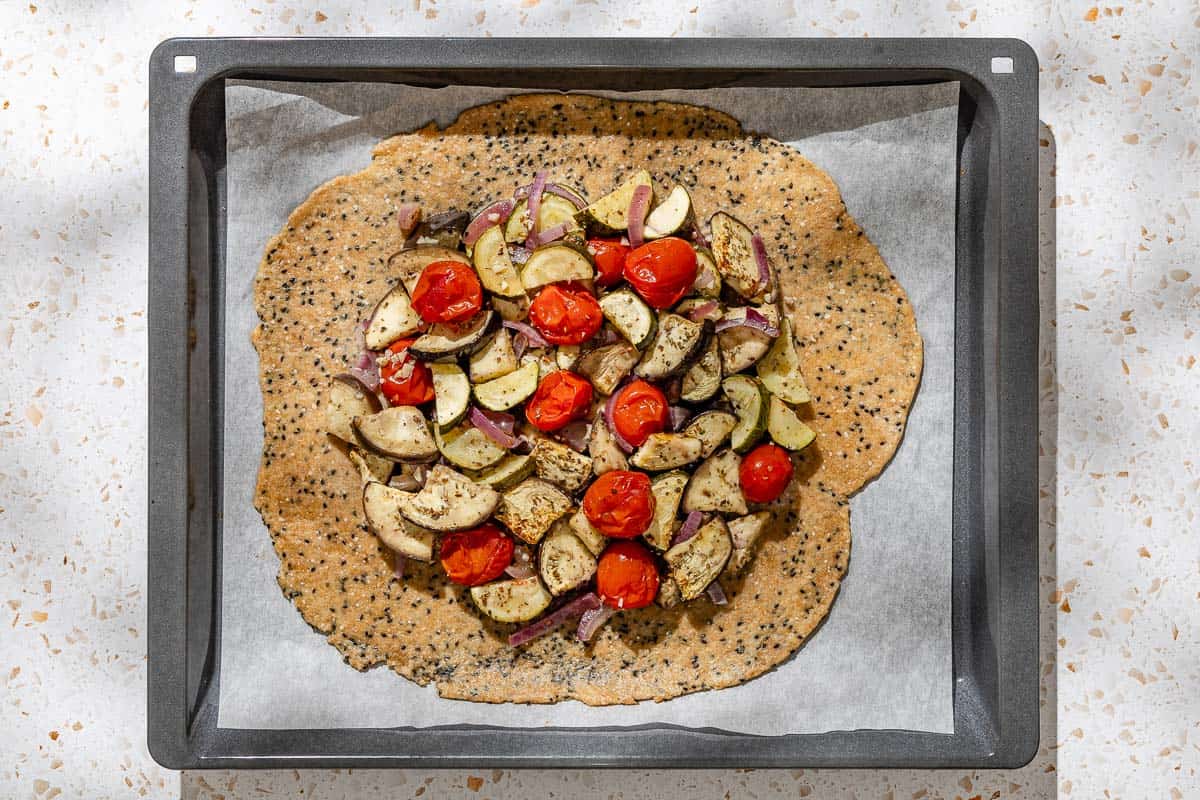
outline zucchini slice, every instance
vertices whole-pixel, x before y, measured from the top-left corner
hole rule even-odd
[[[533,474],[535,467],[534,463],[530,455],[518,454],[507,454],[498,463],[471,475],[476,482],[499,491],[504,491],[514,486]]]
[[[571,517],[567,523],[572,531],[589,550],[593,555],[598,556],[602,553],[607,544],[607,538],[592,526],[581,507]]]
[[[589,580],[596,571],[597,563],[596,557],[580,539],[575,535],[564,520],[560,520],[543,540],[539,548],[538,559],[538,570],[544,584],[553,595],[561,595],[579,586]]]
[[[811,397],[802,374],[798,355],[792,335],[790,318],[784,317],[779,325],[780,331],[769,350],[758,363],[756,370],[760,379],[770,392],[789,404],[795,405],[811,402]]]
[[[575,219],[577,209],[576,205],[566,199],[544,191],[541,198],[536,229],[543,232],[563,223],[568,223],[567,231],[578,229],[578,224]],[[507,242],[524,242],[530,233],[530,223],[527,200],[522,198],[516,205],[505,226],[504,237]]]
[[[496,518],[506,526],[514,535],[530,544],[537,544],[553,524],[573,507],[571,499],[554,485],[540,479],[531,477],[505,492],[496,512]]]
[[[644,227],[644,238],[648,240],[660,238],[677,233],[692,221],[692,204],[689,192],[682,185],[675,185],[666,196],[646,217]]]
[[[658,326],[656,313],[639,297],[632,290],[625,288],[613,292],[603,297],[599,302],[602,311],[605,317],[621,335],[639,350],[645,349],[653,339]]]
[[[539,365],[535,362],[528,362],[509,374],[474,386],[474,392],[477,402],[484,408],[495,411],[505,411],[517,405],[532,395],[536,390],[539,380]]]
[[[545,437],[539,437],[531,452],[537,476],[544,480],[555,484],[569,492],[574,492],[583,487],[592,476],[592,459],[567,446]]]
[[[706,338],[704,325],[670,313],[664,313],[659,316],[657,334],[633,371],[640,377],[653,380],[670,377],[684,371],[701,352]]]
[[[629,460],[632,466],[645,471],[656,472],[681,467],[694,462],[700,458],[703,446],[700,440],[680,433],[661,433],[651,433]]]
[[[444,357],[473,353],[483,345],[487,337],[499,324],[498,314],[489,309],[483,311],[467,322],[454,324],[436,324],[428,332],[417,339],[407,350],[415,356],[426,361],[435,361]]]
[[[432,560],[435,532],[415,525],[400,514],[400,506],[408,494],[379,482],[368,482],[363,491],[363,508],[368,527],[389,549],[425,563]]]
[[[660,551],[667,550],[676,530],[677,514],[689,478],[687,474],[681,471],[672,471],[656,477],[652,482],[651,487],[655,500],[655,511],[653,519],[649,527],[642,535],[653,547]]]
[[[685,435],[693,437],[701,441],[702,445],[700,457],[707,458],[726,441],[737,424],[737,417],[733,414],[718,409],[702,413],[691,419],[681,432]]]
[[[593,266],[587,255],[572,246],[565,244],[553,244],[536,249],[522,269],[521,280],[525,290],[529,291],[551,283],[570,281],[588,281],[594,278]]]
[[[526,351],[519,360],[521,368],[525,368],[532,364],[536,364],[538,368],[538,381],[544,380],[550,374],[559,370],[556,357],[557,353],[554,348],[534,348]]]
[[[574,366],[574,370],[589,379],[598,393],[609,396],[629,373],[640,358],[640,354],[636,348],[627,342],[621,341],[592,350],[582,356]]]
[[[606,195],[577,213],[576,218],[580,224],[593,229],[599,233],[616,233],[628,229],[628,214],[635,189],[640,186],[647,186],[653,188],[653,181],[648,171],[640,169],[628,180],[611,193]]]
[[[428,265],[436,261],[449,260],[470,265],[469,259],[455,248],[439,246],[421,246],[399,251],[391,256],[388,261],[388,271],[399,279],[407,292],[411,297],[421,274]]]
[[[722,365],[725,374],[730,375],[742,371],[755,364],[767,354],[775,340],[755,328],[742,325],[722,330],[718,335],[721,347]],[[779,325],[779,314],[773,305],[762,305],[754,308],[772,324]],[[728,309],[721,320],[743,319],[747,312],[746,306]]]
[[[512,337],[507,329],[501,328],[485,340],[479,349],[470,355],[468,364],[471,383],[483,383],[506,375],[516,370],[519,364],[512,343]]]
[[[466,416],[471,395],[471,385],[466,374],[454,363],[434,363],[429,365],[432,376],[432,382],[435,395],[434,422],[440,432],[446,432],[458,425]]]
[[[722,356],[718,336],[709,336],[700,357],[684,373],[680,388],[682,400],[693,403],[706,402],[715,396],[719,390],[723,373],[722,366]]]
[[[590,429],[588,444],[588,454],[592,463],[592,471],[598,476],[610,471],[628,469],[628,461],[624,452],[617,443],[608,425],[604,422],[602,414],[597,414]]]
[[[413,308],[407,291],[402,284],[397,284],[381,299],[372,312],[364,336],[366,348],[373,350],[382,350],[395,341],[416,332],[423,324],[423,320]]]
[[[375,393],[370,391],[359,379],[349,373],[336,375],[333,379],[328,392],[325,407],[326,431],[341,440],[352,444],[358,441],[353,428],[353,420],[357,417],[366,417],[379,411],[381,407],[379,399]]]
[[[490,518],[501,501],[500,493],[489,487],[477,484],[452,468],[439,464],[431,468],[425,483],[420,491],[413,493],[401,492],[404,496],[397,499],[399,510],[405,519],[421,527],[440,532],[464,530],[476,527]]]
[[[791,451],[799,451],[807,447],[815,439],[816,433],[799,418],[795,411],[776,396],[770,395],[767,424],[767,430],[770,437],[775,443]]]
[[[754,255],[753,232],[744,224],[732,216],[719,210],[710,218],[711,242],[716,265],[724,283],[740,296],[751,301],[762,298],[772,281],[767,280],[767,286],[761,286],[758,263]]]
[[[710,583],[717,578],[725,566],[732,551],[732,546],[727,526],[723,519],[716,517],[701,526],[696,534],[666,551],[664,559],[670,567],[672,576],[679,586],[681,598],[686,602],[701,595]]]
[[[522,294],[514,298],[493,297],[491,301],[492,306],[504,321],[524,321],[528,316],[530,301],[526,295]]]
[[[764,531],[772,516],[770,511],[762,511],[733,519],[727,522],[733,549],[727,568],[729,572],[736,574],[748,565],[753,555],[753,547]]]
[[[458,467],[468,470],[481,470],[496,464],[508,454],[507,450],[496,443],[482,431],[468,424],[462,424],[444,433],[435,433],[435,441],[439,450],[446,460]]]
[[[399,461],[426,461],[435,457],[438,449],[423,413],[418,408],[411,406],[393,406],[370,415],[354,418],[352,425],[358,441],[374,453]]]
[[[498,225],[487,228],[474,244],[472,255],[473,265],[485,290],[499,296],[511,298],[525,294],[520,277],[509,256],[503,233]]]
[[[536,574],[527,578],[503,580],[473,587],[469,591],[473,601],[482,613],[496,621],[508,623],[526,622],[535,618],[548,608],[553,599]]]
[[[693,511],[717,512],[741,515],[748,513],[748,508],[740,486],[739,472],[741,457],[733,450],[722,450],[700,464],[689,481],[682,503],[682,510],[686,513]]]
[[[744,375],[735,375],[725,379],[722,383],[722,390],[731,403],[739,421],[731,433],[731,444],[734,450],[740,454],[748,452],[758,441],[766,430],[770,395],[757,379]]]
[[[697,260],[697,276],[693,284],[697,294],[708,299],[716,299],[720,298],[723,283],[712,251],[705,247],[695,247]]]

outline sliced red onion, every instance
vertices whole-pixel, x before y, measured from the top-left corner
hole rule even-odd
[[[719,606],[726,605],[728,601],[726,596],[718,580],[714,580],[706,587],[705,591],[712,603]]]
[[[681,406],[674,405],[669,407],[670,426],[672,431],[677,431],[681,429],[691,416],[692,412],[688,409]]]
[[[537,330],[527,323],[510,320],[506,320],[501,324],[507,328],[516,331],[526,337],[530,345],[537,347],[548,347],[549,343]]]
[[[531,249],[536,246],[535,238],[536,238],[538,216],[540,209],[542,194],[546,184],[548,173],[544,170],[538,170],[530,187],[527,203],[527,211],[530,222],[529,232],[525,245]]]
[[[419,204],[413,203],[405,203],[400,205],[397,211],[397,221],[402,235],[407,237],[418,224],[421,217],[421,208]]]
[[[578,209],[582,209],[586,207],[586,202],[571,190],[559,184],[551,182],[547,182],[543,188],[543,194],[552,194],[567,200],[571,202]],[[514,196],[517,201],[528,197],[533,184],[524,186],[520,187],[515,191]]]
[[[717,301],[713,300],[698,305],[689,312],[688,316],[692,321],[701,322],[713,315],[713,313],[719,310],[720,306]]]
[[[697,270],[696,278],[693,283],[693,288],[700,290],[707,289],[713,284],[715,277],[712,271],[708,269]]]
[[[506,449],[512,449],[517,443],[517,439],[510,432],[506,432],[500,425],[495,422],[482,410],[477,407],[472,407],[468,414],[468,418],[472,425],[483,433],[496,444]]]
[[[644,236],[644,224],[652,194],[651,186],[639,185],[634,190],[628,212],[628,236],[630,246],[636,249],[643,244]]]
[[[528,547],[517,546],[514,550],[513,562],[504,570],[508,576],[518,580],[531,577],[536,573],[536,568],[533,563],[533,557]]]
[[[583,420],[576,420],[563,427],[558,433],[558,437],[566,444],[578,452],[582,453],[586,451],[589,431],[589,424]]]
[[[398,552],[393,551],[393,577],[400,581],[404,580],[404,575],[407,558],[406,556]]]
[[[758,291],[762,291],[766,289],[770,282],[770,277],[771,271],[764,243],[762,239],[758,234],[754,234],[752,238],[752,248],[759,272],[759,280]]]
[[[719,332],[736,327],[747,327],[755,329],[771,338],[779,335],[779,328],[773,324],[760,312],[753,308],[745,308],[743,315],[724,318],[715,325],[715,330]]]
[[[624,384],[615,389],[609,397],[606,403],[603,413],[604,421],[612,435],[614,440],[625,453],[632,453],[635,448],[623,438],[617,429],[613,417],[613,413],[617,398]]]
[[[682,526],[672,539],[669,545],[672,547],[686,541],[696,535],[703,519],[703,514],[698,511],[691,511],[687,516]]]
[[[377,391],[380,385],[380,376],[376,358],[371,351],[363,350],[349,371],[370,391]]]
[[[606,326],[600,332],[598,336],[598,345],[605,345],[617,343],[624,338],[613,328]]]
[[[513,415],[505,412],[500,412],[483,409],[476,409],[484,416],[503,431],[510,435],[514,434],[516,420]]]
[[[698,221],[695,221],[693,225],[692,233],[694,242],[701,247],[710,248],[710,244],[709,241],[704,234]]]
[[[509,258],[515,265],[524,265],[532,255],[532,251],[523,246],[516,244],[508,244],[508,250]]]
[[[564,222],[550,228],[545,231],[531,235],[531,239],[536,247],[555,241],[561,238],[566,234],[570,227],[570,223]],[[526,240],[528,245],[530,240]]]
[[[514,355],[518,360],[522,358],[528,347],[529,343],[527,338],[523,334],[519,334],[514,337],[513,344]]]
[[[589,592],[574,599],[540,620],[511,634],[508,640],[510,646],[517,647],[554,630],[569,618],[580,615],[589,610],[600,607],[601,602],[598,596],[593,592]]]
[[[515,202],[511,199],[506,199],[494,203],[482,210],[469,224],[465,230],[462,239],[465,245],[471,246],[490,227],[505,223],[515,207]]]
[[[402,473],[392,477],[388,482],[389,487],[402,491],[418,491],[423,485],[410,473]]]
[[[617,609],[602,605],[600,607],[586,611],[582,616],[575,636],[579,641],[586,642],[590,641],[597,631],[612,617],[617,613]]]

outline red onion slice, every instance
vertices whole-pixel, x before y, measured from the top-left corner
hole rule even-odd
[[[754,234],[752,238],[752,247],[755,259],[757,263],[759,274],[759,282],[758,291],[760,292],[764,290],[768,287],[770,282],[771,270],[763,240],[758,234]]]
[[[510,646],[517,647],[554,630],[569,618],[580,615],[589,610],[599,608],[601,604],[599,597],[593,592],[589,592],[578,597],[562,606],[554,612],[532,624],[515,632],[509,636],[508,642]]]
[[[586,451],[589,431],[589,424],[583,420],[576,420],[563,427],[558,433],[558,437],[566,444],[578,452],[582,453]]]
[[[634,190],[628,212],[628,236],[630,246],[636,249],[642,245],[644,240],[644,225],[652,193],[651,186],[639,185]]]
[[[701,322],[709,318],[715,312],[719,310],[720,306],[718,302],[714,300],[699,304],[689,312],[688,316],[692,321]]]
[[[703,514],[698,511],[692,511],[687,516],[679,531],[675,534],[670,543],[671,547],[686,541],[696,535],[703,519]]]
[[[579,641],[588,642],[603,625],[617,613],[617,609],[602,605],[600,607],[586,611],[582,616],[575,636]]]
[[[743,315],[723,319],[715,325],[715,331],[720,332],[737,327],[747,327],[755,329],[767,336],[774,337],[779,335],[779,328],[773,324],[760,312],[753,308],[746,308]]]
[[[397,211],[397,220],[401,235],[407,237],[413,230],[419,222],[421,217],[421,209],[418,203],[405,203],[400,205]]]
[[[399,581],[403,581],[405,576],[404,575],[407,558],[406,556],[398,552],[393,551],[393,577]]]
[[[530,250],[521,245],[513,244],[508,245],[508,252],[510,260],[516,265],[524,265],[533,254]]]
[[[673,406],[669,406],[670,427],[672,431],[679,431],[686,423],[693,413],[690,410],[681,406]]]
[[[535,246],[540,246],[557,240],[561,238],[566,234],[570,227],[569,223],[563,222],[544,231],[530,236]]]
[[[536,572],[531,552],[527,547],[518,546],[514,550],[513,562],[505,569],[505,573],[510,577],[520,580],[525,578],[532,577]]]
[[[547,182],[543,188],[543,194],[552,194],[567,200],[573,204],[577,209],[582,209],[586,207],[586,202],[573,191],[559,184],[551,182]],[[525,199],[529,196],[532,184],[520,187],[514,192],[514,198],[517,200]]]
[[[625,383],[623,383],[613,390],[606,403],[603,413],[603,419],[618,446],[627,454],[634,452],[634,447],[625,440],[617,429],[613,418],[613,414],[617,398]]]
[[[535,241],[537,229],[537,223],[543,191],[547,181],[547,170],[538,170],[530,187],[527,203],[527,212],[530,223],[529,233],[525,245],[531,249],[536,246]]]
[[[506,449],[511,449],[516,446],[518,440],[511,433],[507,432],[496,422],[489,418],[485,412],[477,407],[472,407],[468,413],[468,417],[471,424],[482,432],[490,439],[498,445]]]
[[[694,242],[701,247],[710,248],[710,244],[709,241],[704,234],[698,221],[693,224],[692,234]]]
[[[713,580],[706,588],[705,591],[712,603],[719,606],[725,605],[729,602],[721,586],[717,580]]]
[[[465,245],[472,246],[489,227],[505,223],[515,207],[515,202],[511,199],[505,199],[492,204],[481,211],[470,223],[465,230],[462,239]]]
[[[550,343],[534,328],[528,324],[523,322],[506,320],[501,324],[505,327],[515,331],[526,337],[530,345],[537,347],[548,347]]]
[[[370,391],[377,391],[380,385],[380,375],[375,355],[371,351],[363,350],[349,371]]]

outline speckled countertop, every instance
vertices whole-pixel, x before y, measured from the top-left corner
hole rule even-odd
[[[1195,60],[1200,52],[1200,5],[1182,0],[1107,6],[1064,2],[834,0],[809,9],[801,2],[599,2],[592,0],[329,2],[306,8],[283,0],[7,2],[0,4],[0,355],[5,371],[0,387],[0,695],[0,797],[501,797],[506,796],[972,798],[1200,798],[1200,413],[1200,240],[1192,218],[1200,215],[1200,103]],[[156,42],[169,36],[242,34],[984,36],[1017,36],[1030,42],[1041,58],[1042,178],[1042,745],[1029,767],[1013,772],[819,771],[641,772],[169,772],[153,763],[145,746],[146,302],[146,59]]]

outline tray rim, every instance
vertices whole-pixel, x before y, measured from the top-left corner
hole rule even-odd
[[[1031,761],[1039,741],[1037,573],[1036,406],[1038,61],[1033,49],[1019,39],[579,39],[347,37],[311,38],[170,38],[157,46],[149,59],[150,87],[149,340],[150,346],[148,552],[148,745],[154,760],[169,768],[390,767],[582,767],[693,768],[846,766],[1014,768]],[[1002,164],[999,176],[998,302],[1008,309],[996,334],[997,369],[1007,376],[997,389],[999,404],[1010,411],[999,423],[996,459],[1001,480],[997,511],[1004,536],[999,548],[999,705],[997,730],[958,731],[950,735],[902,731],[849,731],[769,737],[663,726],[614,732],[610,729],[422,729],[423,739],[436,732],[438,747],[413,748],[412,729],[360,729],[275,731],[217,729],[215,705],[189,704],[187,681],[187,578],[187,278],[189,119],[196,99],[207,84],[247,71],[286,79],[296,71],[333,68],[356,73],[389,70],[469,70],[491,67],[539,70],[558,68],[716,69],[806,73],[805,77],[852,71],[876,78],[858,85],[888,84],[887,75],[928,74],[928,79],[974,80],[994,105]],[[1013,59],[1013,74],[993,75],[990,60],[997,55]],[[509,744],[485,754],[476,750],[494,730]],[[182,74],[174,69],[175,55],[195,55],[196,71]]]

